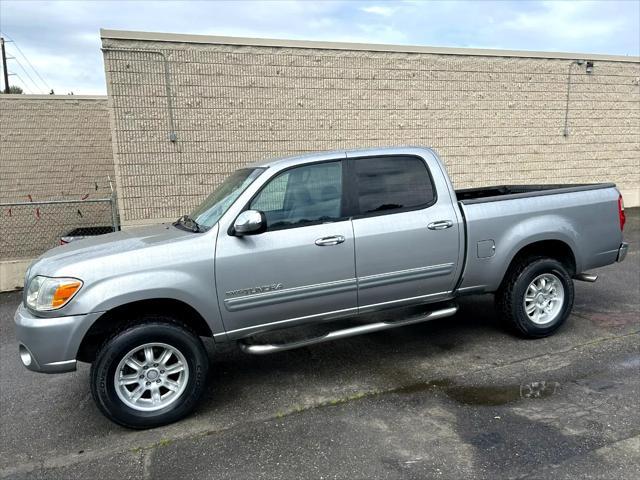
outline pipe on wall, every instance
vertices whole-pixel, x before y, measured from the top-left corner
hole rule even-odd
[[[177,134],[175,128],[174,112],[170,76],[169,63],[167,57],[163,52],[155,50],[136,49],[113,47],[104,47],[100,49],[104,52],[111,51],[117,51],[158,55],[162,58],[164,70],[165,82],[165,88],[167,99],[167,103],[169,122],[169,141],[173,142],[177,142]]]

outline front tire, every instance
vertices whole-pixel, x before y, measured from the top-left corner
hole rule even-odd
[[[548,336],[552,334],[563,325],[571,312],[574,300],[574,287],[573,282],[565,266],[557,260],[549,258],[529,258],[521,261],[509,270],[501,287],[496,296],[498,307],[504,319],[521,335],[528,338],[538,338]]]
[[[187,328],[168,319],[154,317],[141,320],[139,324],[134,325],[116,334],[102,345],[91,368],[91,390],[95,402],[104,415],[112,421],[125,427],[138,429],[151,428],[175,422],[192,411],[205,389],[209,363],[206,349],[198,336]]]

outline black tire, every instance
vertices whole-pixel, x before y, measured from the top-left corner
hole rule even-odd
[[[107,340],[100,348],[91,369],[90,378],[92,396],[97,406],[105,416],[114,422],[125,427],[136,429],[143,429],[156,427],[174,422],[184,417],[192,411],[205,390],[209,363],[207,352],[200,338],[185,326],[170,318],[158,316],[150,316],[141,319],[133,325],[120,331]],[[165,344],[178,351],[187,362],[186,377],[183,381],[184,387],[171,403],[160,409],[152,411],[143,411],[132,408],[121,399],[116,390],[115,379],[119,364],[127,354],[138,347],[150,343]],[[145,374],[151,370],[147,367],[144,371],[137,372]],[[181,374],[177,374],[171,378],[179,378]],[[165,387],[165,393],[170,392]],[[143,382],[148,385],[152,382]]]
[[[501,287],[496,296],[498,309],[504,319],[519,335],[529,338],[539,338],[551,335],[563,325],[571,312],[574,300],[574,287],[573,282],[565,266],[557,260],[550,258],[530,257],[520,261],[510,268],[506,275]],[[534,322],[526,313],[524,303],[525,294],[532,281],[544,274],[550,274],[559,279],[564,290],[564,299],[558,315],[551,321],[542,325]]]

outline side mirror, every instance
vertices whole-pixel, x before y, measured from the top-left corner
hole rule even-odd
[[[234,223],[234,233],[238,236],[240,236],[261,233],[266,229],[266,219],[263,212],[255,210],[245,210],[236,219]]]

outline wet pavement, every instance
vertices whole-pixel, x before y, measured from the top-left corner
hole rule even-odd
[[[77,372],[61,375],[44,375],[26,371],[19,362],[11,318],[20,298],[20,293],[0,294],[0,478],[270,478],[555,478],[640,479],[640,209],[629,209],[625,238],[633,244],[625,262],[596,270],[600,277],[596,284],[576,283],[576,305],[566,325],[554,337],[528,341],[513,336],[497,321],[491,296],[465,298],[456,317],[262,357],[247,356],[231,346],[211,351],[212,370],[208,392],[195,414],[176,424],[148,431],[130,431],[110,423],[96,410],[88,388],[88,365],[81,364]]]

